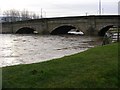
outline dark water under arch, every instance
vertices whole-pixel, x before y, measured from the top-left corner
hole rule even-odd
[[[66,34],[72,29],[76,29],[76,27],[67,25],[63,25],[65,26],[61,26],[54,29],[51,33],[53,35]]]
[[[31,28],[27,27],[24,27],[16,31],[16,34],[34,34],[34,32],[35,30]]]

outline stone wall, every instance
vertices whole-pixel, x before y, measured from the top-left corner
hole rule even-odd
[[[50,34],[52,31],[61,26],[67,25],[77,27],[75,28],[85,33],[85,35],[98,35],[98,32],[103,28],[109,25],[114,25],[114,26],[118,25],[118,17],[120,17],[116,15],[114,16],[85,16],[73,17],[69,17],[53,18],[49,18],[34,20],[23,21],[11,23],[3,23],[2,26],[2,33],[16,33],[16,31],[22,28],[26,27],[31,28],[37,31],[38,31],[39,34],[46,34],[44,33]]]

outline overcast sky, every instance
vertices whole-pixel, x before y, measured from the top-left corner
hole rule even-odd
[[[42,13],[45,18],[45,16],[48,17],[53,17],[70,16],[75,16],[86,15],[87,12],[89,16],[90,15],[94,15],[98,14],[98,4],[99,0],[0,0],[0,13],[1,13],[5,10],[13,9],[13,8],[18,10],[22,10],[25,9],[31,11],[33,11],[37,13],[41,13],[41,7],[43,12]],[[120,1],[120,0],[101,0],[102,4],[103,12],[103,14],[118,14],[118,1]]]

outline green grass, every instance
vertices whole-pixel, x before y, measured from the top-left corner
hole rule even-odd
[[[115,44],[102,46],[96,47],[88,50],[84,52],[69,56],[66,56],[62,58],[40,63],[25,65],[20,65],[8,67],[3,68],[3,88],[117,88],[118,86],[118,45],[116,42]]]

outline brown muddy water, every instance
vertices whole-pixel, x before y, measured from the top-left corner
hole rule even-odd
[[[55,36],[49,35],[23,35],[5,34],[0,34],[0,67],[11,66],[11,65],[26,64],[41,62],[49,60],[56,58],[58,58],[69,55],[84,51],[90,48],[94,47],[98,45],[101,45],[101,38],[99,37],[82,36],[68,35]]]

